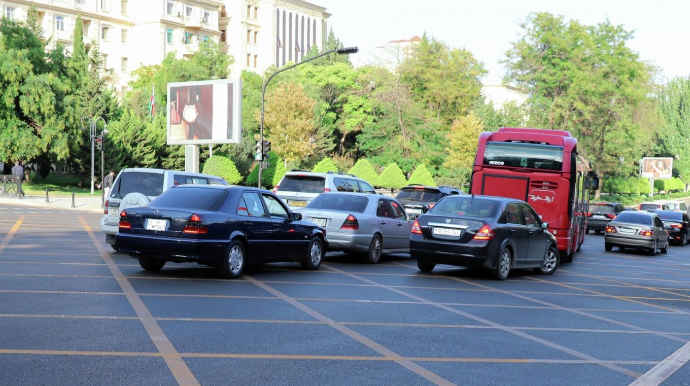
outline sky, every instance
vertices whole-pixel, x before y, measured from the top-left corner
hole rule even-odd
[[[629,47],[638,53],[641,59],[660,67],[662,77],[669,79],[679,76],[690,76],[690,21],[690,1],[684,0],[577,0],[573,1],[549,0],[483,0],[477,1],[449,0],[309,0],[309,2],[325,8],[331,15],[327,22],[328,26],[346,47],[357,46],[361,52],[350,57],[354,64],[367,63],[367,52],[392,40],[407,40],[416,35],[421,37],[424,33],[441,41],[453,48],[463,48],[471,52],[489,71],[485,83],[498,83],[505,73],[504,66],[498,63],[503,58],[511,43],[518,40],[522,32],[519,25],[532,12],[546,12],[563,16],[565,20],[577,20],[584,25],[594,25],[608,20],[615,25],[621,25],[635,36],[627,43]]]

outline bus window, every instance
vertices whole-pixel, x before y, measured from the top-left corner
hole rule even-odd
[[[483,160],[483,165],[496,166],[503,166],[529,168],[560,171],[562,167],[564,150],[562,146],[547,145],[530,143],[502,142],[487,142],[485,148]]]

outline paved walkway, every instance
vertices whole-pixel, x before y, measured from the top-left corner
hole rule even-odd
[[[75,195],[73,204],[71,195],[53,195],[49,193],[47,203],[45,194],[41,195],[33,194],[28,194],[24,197],[20,198],[13,195],[6,196],[0,195],[0,204],[9,205],[14,205],[31,206],[55,209],[66,209],[82,211],[97,212],[102,213],[101,200],[101,194],[99,190],[93,195],[86,196],[82,195]]]

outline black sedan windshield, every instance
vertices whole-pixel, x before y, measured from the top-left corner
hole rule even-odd
[[[226,191],[218,189],[190,188],[187,187],[183,188],[171,188],[148,205],[153,208],[170,208],[201,211],[213,211],[217,210],[223,201],[226,195]]]

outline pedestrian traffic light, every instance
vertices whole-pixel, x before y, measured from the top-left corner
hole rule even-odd
[[[255,154],[255,160],[261,161],[263,160],[262,155],[263,155],[262,146],[262,142],[259,140],[257,140],[255,146],[255,151],[254,156]]]
[[[100,151],[101,149],[102,151],[102,137],[100,136],[96,136],[95,139],[96,149]]]
[[[267,140],[263,140],[263,148],[262,153],[263,155],[263,159],[267,159],[268,157],[268,153],[270,152],[271,148],[271,142]]]

